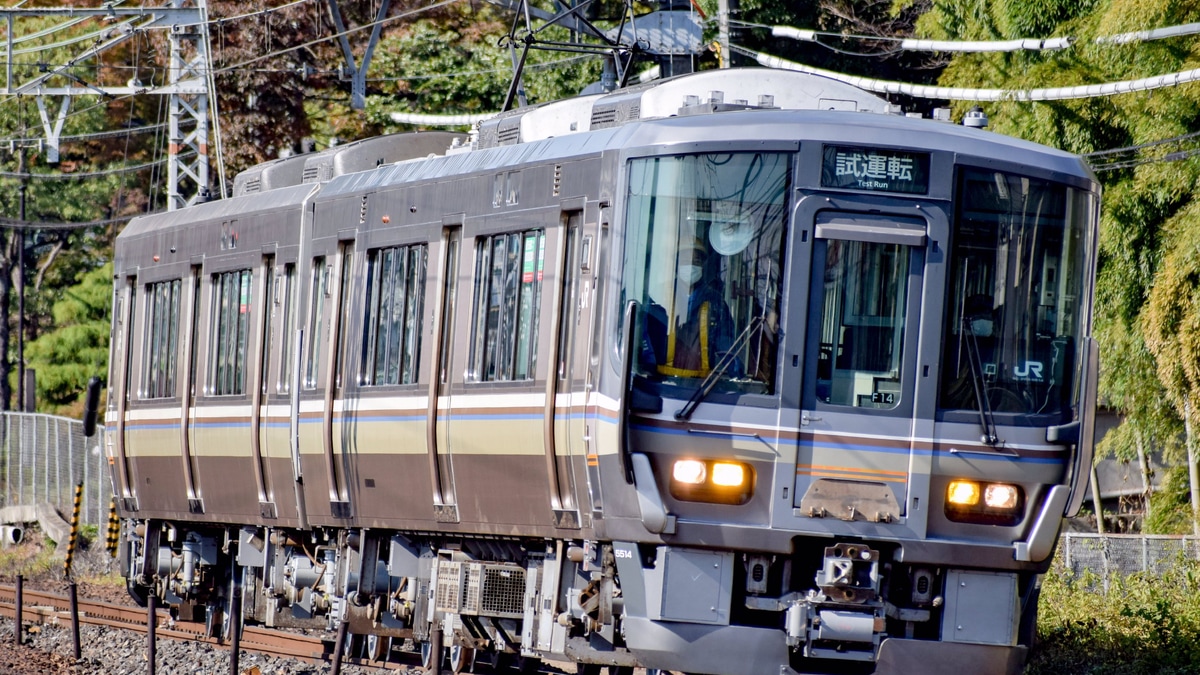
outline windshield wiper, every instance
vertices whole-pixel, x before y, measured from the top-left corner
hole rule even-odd
[[[992,411],[986,396],[983,370],[977,337],[971,329],[969,317],[963,316],[962,321],[962,331],[967,337],[966,342],[968,359],[976,399],[980,415],[980,424],[984,432],[981,440],[988,445],[994,446],[999,443]]]
[[[738,336],[730,347],[722,356],[702,382],[699,387],[682,408],[675,413],[675,419],[681,421],[688,420],[695,409],[711,390],[720,376],[724,374],[735,361],[738,350],[753,337],[759,334],[767,324],[763,316],[755,316]]]

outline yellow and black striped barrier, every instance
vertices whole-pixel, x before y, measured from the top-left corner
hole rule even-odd
[[[116,557],[118,553],[120,532],[120,519],[117,512],[116,505],[116,498],[114,495],[110,501],[110,507],[106,540],[106,549],[110,554],[111,557]]]
[[[70,534],[64,564],[64,577],[69,579],[72,562],[78,536],[80,515],[84,485],[81,480],[76,486],[75,491]]]

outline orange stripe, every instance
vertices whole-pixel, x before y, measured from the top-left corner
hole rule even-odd
[[[845,467],[814,467],[808,468],[798,467],[796,474],[801,475],[809,475],[817,477],[864,480],[873,479],[888,482],[907,483],[907,476],[904,472],[882,471]]]
[[[860,473],[890,475],[900,477],[907,477],[907,471],[893,471],[864,468],[833,466],[815,465],[798,465],[797,472],[799,473],[807,469],[833,471],[851,473]]]

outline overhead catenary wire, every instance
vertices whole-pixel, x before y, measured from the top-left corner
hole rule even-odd
[[[882,42],[896,44],[892,51],[926,51],[972,53],[1030,51],[1049,51],[1067,49],[1076,44],[1077,38],[1070,36],[996,40],[942,40],[849,34],[798,28],[792,26],[760,24],[730,19],[730,23],[745,27],[771,30],[773,36],[811,42],[845,54],[874,56],[879,53],[857,53],[838,49],[820,41],[820,37],[878,43]],[[1200,23],[1185,24],[1098,37],[1092,41],[1097,44],[1125,44],[1192,35],[1200,33]]]
[[[983,102],[1012,101],[1039,102],[1101,97],[1151,90],[1180,85],[1200,80],[1200,68],[1146,78],[1098,84],[1021,90],[921,85],[863,77],[813,67],[784,59],[736,45],[731,45],[731,49],[756,60],[760,65],[827,77],[871,92],[904,95],[916,98]]]

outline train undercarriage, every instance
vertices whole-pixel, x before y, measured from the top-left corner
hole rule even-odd
[[[300,531],[246,527],[197,527],[152,520],[135,522],[121,552],[131,594],[143,604],[152,593],[181,620],[204,621],[211,635],[227,638],[240,623],[329,631],[346,630],[345,653],[382,661],[393,648],[417,650],[426,666],[439,654],[454,672],[472,672],[477,663],[501,670],[535,672],[542,659],[576,662],[581,673],[628,673],[636,666],[700,673],[692,656],[681,654],[672,640],[689,632],[731,631],[771,645],[763,660],[780,659],[795,673],[873,673],[887,638],[932,645],[964,626],[950,626],[977,596],[959,590],[969,585],[990,598],[1014,597],[1015,605],[967,627],[978,641],[1004,646],[1029,645],[1038,587],[1036,574],[977,572],[897,563],[887,545],[798,537],[792,556],[625,543],[468,537],[331,528]]]

